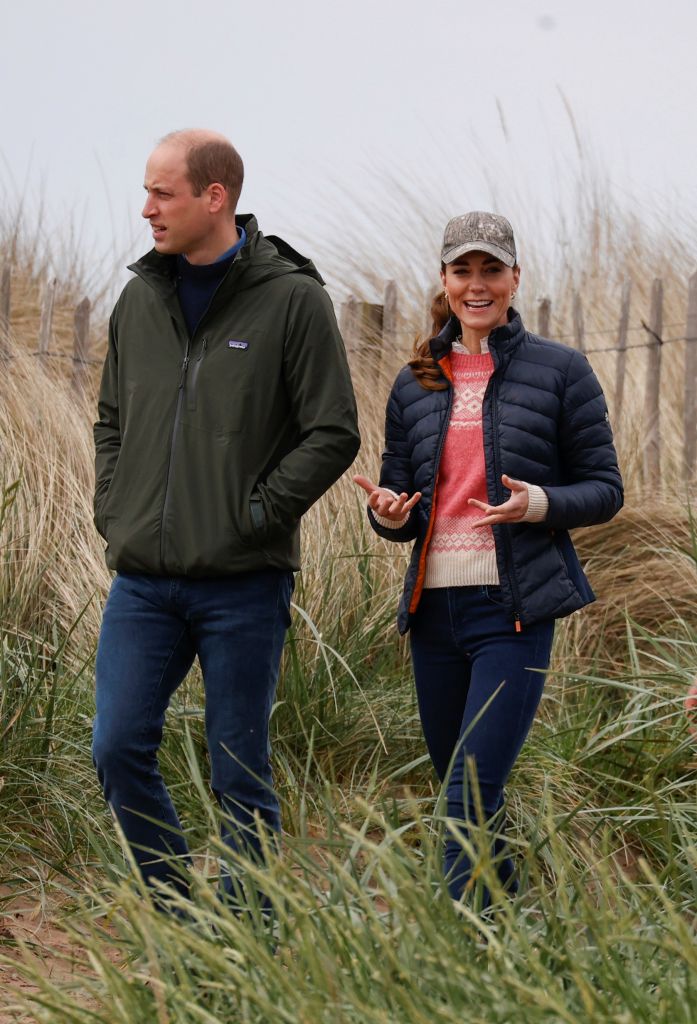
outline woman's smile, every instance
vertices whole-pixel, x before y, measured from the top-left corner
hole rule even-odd
[[[482,251],[471,251],[446,266],[441,275],[443,286],[448,298],[451,311],[458,317],[462,330],[462,342],[466,346],[477,352],[480,340],[495,328],[507,322],[509,307],[519,281],[519,268],[507,266],[493,255]]]

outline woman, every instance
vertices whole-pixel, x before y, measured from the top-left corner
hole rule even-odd
[[[410,363],[399,372],[386,408],[386,440],[379,486],[364,477],[353,478],[367,493],[370,523],[380,536],[398,542],[415,540],[398,615],[400,633],[409,631],[420,715],[430,756],[441,781],[447,779],[447,815],[467,836],[467,823],[486,821],[498,831],[492,845],[499,877],[508,892],[516,889],[513,865],[500,834],[504,786],[534,719],[549,662],[555,620],[595,600],[566,531],[611,519],[623,505],[623,490],[602,390],[586,358],[576,350],[528,333],[512,304],[520,280],[513,230],[504,216],[475,212],[452,219],[446,226],[442,251],[443,316],[434,302],[434,337],[418,346]],[[446,841],[444,866],[451,896],[458,901],[473,885],[473,869],[461,841],[452,834]]]

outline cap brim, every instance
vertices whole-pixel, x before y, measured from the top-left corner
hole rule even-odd
[[[461,256],[473,251],[483,251],[495,257],[507,266],[511,268],[516,265],[516,258],[502,248],[488,241],[479,241],[475,240],[454,247],[446,251],[442,252],[441,257],[442,262],[447,265],[453,262]]]

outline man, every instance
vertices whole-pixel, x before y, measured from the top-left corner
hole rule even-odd
[[[343,346],[331,304],[315,266],[279,239],[263,237],[253,215],[235,216],[243,175],[242,160],[227,139],[210,131],[194,130],[168,134],[149,157],[145,177],[146,202],[142,214],[151,225],[155,248],[129,268],[137,275],[126,286],[113,310],[95,428],[96,460],[95,524],[107,543],[106,562],[116,573],[104,611],[96,664],[96,708],[93,753],[101,784],[147,881],[166,881],[186,893],[187,847],[177,815],[158,768],[157,757],[168,702],[198,655],[204,681],[212,789],[226,814],[225,839],[232,847],[261,852],[255,815],[274,831],[280,828],[279,806],[270,778],[268,727],[289,613],[294,571],[298,569],[300,518],[353,461],[359,446],[355,404]]]

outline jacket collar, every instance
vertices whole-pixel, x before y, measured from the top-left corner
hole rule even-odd
[[[508,307],[508,323],[494,329],[488,336],[488,344],[497,368],[508,360],[526,333],[520,314],[512,307]],[[431,353],[436,363],[450,355],[453,342],[459,337],[461,332],[459,322],[456,316],[452,315],[440,332],[430,342]]]
[[[133,264],[129,265],[127,269],[138,275],[157,291],[166,296],[174,295],[177,267],[175,255],[163,255],[153,248]],[[235,262],[246,262],[249,258],[253,240],[258,231],[258,226],[255,216],[248,214],[236,215],[236,225],[245,229],[247,236],[246,244],[238,251]]]

